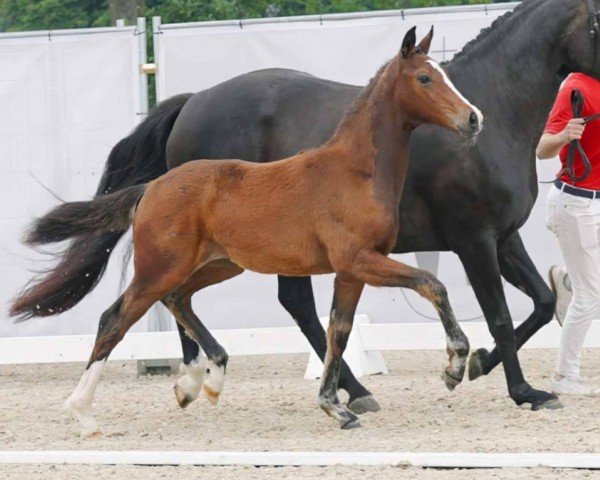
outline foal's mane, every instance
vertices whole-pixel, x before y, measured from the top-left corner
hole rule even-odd
[[[350,122],[352,122],[361,111],[364,105],[368,100],[374,89],[387,67],[396,57],[393,58],[384,63],[377,71],[375,75],[371,78],[369,82],[361,91],[354,101],[350,106],[338,124],[334,133],[329,142],[336,138],[342,128]]]
[[[512,24],[512,20],[517,20],[526,21],[523,15],[526,11],[532,10],[540,4],[545,2],[547,0],[524,0],[511,11],[507,12],[494,20],[489,27],[483,28],[475,38],[466,43],[462,49],[456,54],[450,62],[466,57],[482,43],[492,34],[499,30],[508,24]],[[449,62],[443,62],[446,64]]]

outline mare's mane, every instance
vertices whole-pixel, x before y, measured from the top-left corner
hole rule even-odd
[[[482,43],[492,34],[502,28],[507,24],[511,24],[513,20],[522,20],[524,19],[522,14],[536,7],[545,0],[525,0],[512,10],[495,19],[489,27],[483,28],[475,38],[466,43],[462,49],[456,54],[450,62],[456,60],[466,57]],[[444,62],[445,65],[449,62]]]

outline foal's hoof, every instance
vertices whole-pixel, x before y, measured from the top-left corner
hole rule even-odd
[[[364,414],[368,412],[377,412],[381,410],[381,407],[371,394],[354,399],[350,401],[347,405],[348,409],[355,414],[359,415]]]
[[[220,392],[216,392],[209,387],[205,383],[202,388],[203,393],[212,405],[216,405],[218,403]]]
[[[354,429],[357,428],[361,427],[359,419],[355,418],[357,419],[351,419],[342,425],[341,424],[341,429],[346,430]]]
[[[194,398],[187,394],[179,384],[175,384],[173,388],[178,404],[181,409],[185,409],[189,404],[193,402]]]
[[[468,377],[470,381],[472,381],[481,376],[485,375],[483,367],[483,358],[487,356],[489,353],[486,349],[480,348],[472,353],[469,359],[468,370]]]
[[[445,369],[442,373],[441,377],[449,391],[453,391],[462,381],[462,378],[459,378],[453,375],[446,370]]]

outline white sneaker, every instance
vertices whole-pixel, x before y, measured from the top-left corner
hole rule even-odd
[[[562,326],[567,313],[567,310],[572,298],[572,287],[566,268],[563,266],[557,266],[555,265],[550,268],[548,276],[551,288],[556,297],[555,314],[558,322]]]
[[[558,395],[590,396],[600,396],[600,389],[594,387],[586,383],[581,379],[573,379],[565,377],[557,380],[555,376],[552,381],[551,388],[552,392]]]

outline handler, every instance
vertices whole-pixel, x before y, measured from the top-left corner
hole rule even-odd
[[[600,120],[585,125],[583,119],[573,117],[572,92],[578,89],[584,100],[582,117],[600,112],[600,81],[579,73],[569,76],[562,85],[536,151],[538,159],[548,159],[560,155],[562,169],[547,197],[547,227],[557,236],[572,286],[573,296],[566,311],[556,367],[551,386],[554,393],[568,395],[599,395],[600,391],[580,376],[580,358],[585,337],[593,320],[599,318],[600,304]],[[570,174],[566,168],[570,141],[579,140],[591,164],[591,171],[585,179],[584,161],[579,153],[575,151],[574,166]],[[559,308],[566,300],[560,297],[569,294],[565,285],[566,271],[553,267],[550,272],[551,283],[559,298]]]

